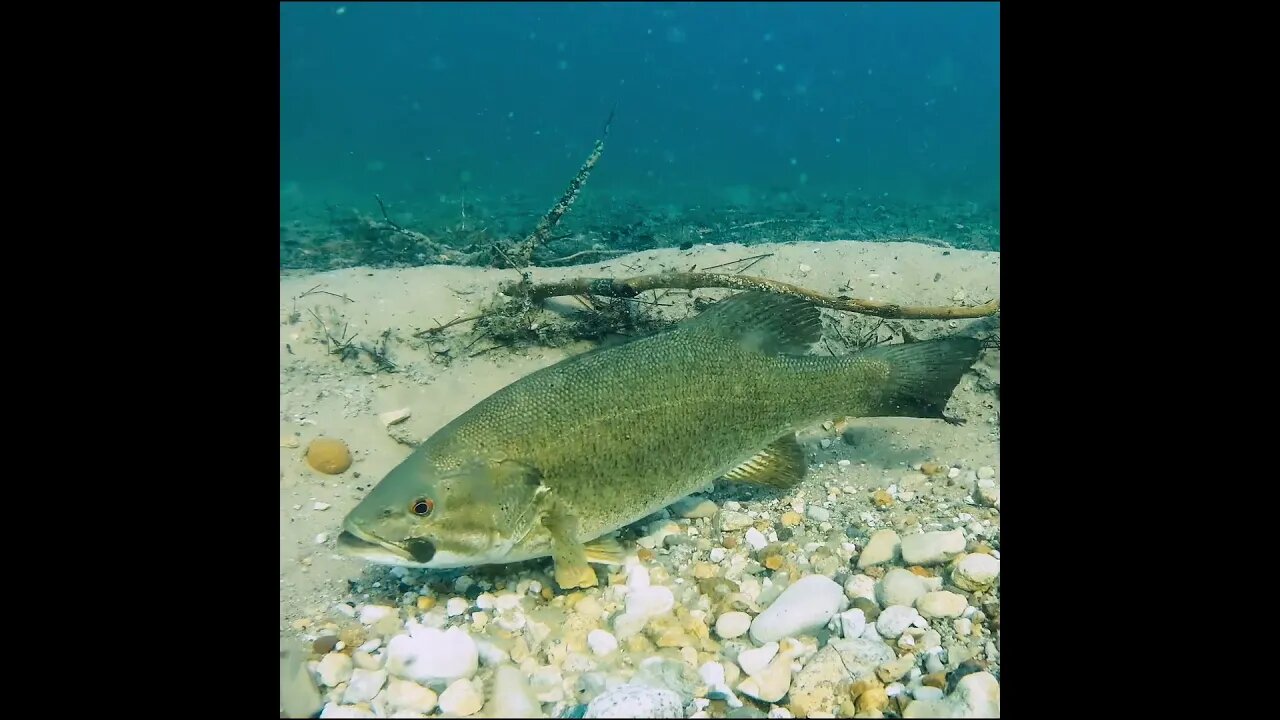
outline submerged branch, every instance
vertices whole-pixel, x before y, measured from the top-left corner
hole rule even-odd
[[[821,307],[887,318],[904,319],[950,319],[986,317],[997,313],[1001,307],[998,298],[974,307],[956,306],[910,306],[874,300],[826,295],[783,282],[754,276],[699,272],[666,272],[624,279],[602,278],[575,278],[532,285],[522,282],[505,285],[501,291],[506,295],[524,295],[533,301],[557,296],[585,294],[618,298],[631,298],[645,291],[659,289],[686,289],[720,288],[763,291],[799,297]]]

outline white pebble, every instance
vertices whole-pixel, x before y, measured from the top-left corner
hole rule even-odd
[[[617,638],[609,632],[599,629],[594,629],[587,635],[587,643],[594,654],[598,656],[606,656],[617,650],[619,644]]]
[[[411,416],[411,409],[407,407],[401,409],[384,412],[379,415],[379,419],[385,426],[389,426],[397,424],[407,419]]]
[[[349,682],[347,689],[342,698],[343,704],[353,704],[371,701],[381,690],[387,678],[387,672],[383,670],[377,670],[355,669]]]
[[[750,629],[752,619],[747,613],[738,611],[731,611],[722,614],[717,618],[715,626],[716,635],[724,639],[730,639],[742,636]]]
[[[811,271],[812,267],[807,264],[801,263],[800,262],[799,267],[800,272],[807,273]]]
[[[993,468],[989,466],[981,466],[977,472],[977,477],[980,479],[990,479],[995,477],[995,472]]]
[[[670,690],[633,683],[627,683],[607,691],[591,700],[584,718],[675,718],[684,717],[684,705],[680,696]]]
[[[411,682],[402,680],[392,679],[387,686],[384,696],[387,704],[394,711],[427,714],[436,708],[438,696],[434,691]]]
[[[983,588],[993,583],[999,573],[1000,565],[999,561],[990,555],[979,553],[974,553],[964,557],[956,567],[953,578],[956,585],[962,589],[971,591]]]
[[[466,599],[459,597],[451,597],[446,604],[446,613],[448,617],[455,617],[463,614],[469,609],[470,604]]]
[[[882,611],[875,624],[875,628],[882,637],[897,638],[903,634],[920,615],[915,608],[899,605],[892,605]]]
[[[927,565],[940,563],[959,553],[963,552],[966,544],[963,531],[958,529],[950,531],[934,531],[901,537],[900,549],[903,560],[909,565]]]
[[[327,542],[328,538],[328,533],[320,533],[315,536],[314,541],[317,544],[323,544]]]
[[[807,510],[806,513],[809,518],[819,522],[822,522],[830,520],[830,511],[825,508],[815,505],[810,505]]]
[[[952,479],[956,478],[960,476],[961,472],[960,468],[955,467],[951,467],[948,471],[948,478]]]
[[[970,619],[961,617],[953,620],[953,627],[957,635],[961,637],[965,637],[969,636],[972,630],[972,622]]]
[[[712,699],[723,699],[732,708],[742,707],[743,703],[733,692],[727,681],[725,667],[718,662],[711,661],[703,664],[699,669],[699,675],[703,682],[708,688],[707,696]]]
[[[710,550],[709,557],[710,562],[718,564],[724,560],[728,552],[722,547],[715,547]]]
[[[483,705],[484,701],[479,691],[469,679],[464,678],[454,681],[439,697],[439,705],[441,712],[449,716],[462,717],[468,716],[480,711]]]
[[[719,518],[720,526],[723,531],[734,531],[743,529],[753,525],[753,521],[751,517],[743,513],[726,510],[719,513]],[[724,506],[728,508],[729,502]]]
[[[396,609],[392,607],[381,605],[363,605],[359,611],[359,621],[365,625],[372,625],[386,617],[396,613]]]
[[[768,642],[760,647],[740,652],[737,657],[737,664],[748,676],[761,674],[777,654],[780,646],[777,642]]]
[[[347,655],[335,652],[330,652],[321,659],[316,670],[321,682],[328,687],[333,687],[348,680],[351,676],[353,671],[353,660]]]
[[[850,577],[846,582],[844,587],[844,591],[847,597],[851,600],[862,597],[875,601],[876,599],[875,593],[876,581],[868,575],[858,574]]]
[[[866,619],[864,611],[859,608],[853,608],[842,613],[838,616],[841,630],[841,636],[848,639],[859,638],[864,631],[866,626]]]
[[[478,668],[479,655],[476,643],[465,630],[454,628],[444,631],[435,628],[418,627],[413,629],[412,635],[398,635],[391,640],[387,648],[387,669],[394,676],[412,680],[424,685],[441,687],[459,678],[471,678]]]
[[[754,527],[750,527],[744,534],[744,539],[754,550],[758,551],[763,549],[768,545],[768,541],[762,533]]]
[[[330,503],[316,501],[313,506],[313,510],[322,511],[329,509],[332,505]]]
[[[670,588],[662,586],[650,586],[632,590],[627,596],[626,603],[626,613],[648,618],[664,614],[671,611],[674,606],[674,596]]]
[[[530,582],[528,589],[530,594],[537,595],[541,593],[543,585],[539,581],[535,580]]]
[[[810,575],[802,578],[791,585],[763,612],[752,621],[751,636],[758,642],[767,642],[802,635],[824,627],[846,604],[842,587],[823,575]]]
[[[638,563],[629,566],[627,574],[627,587],[633,590],[650,587],[651,582],[650,575],[646,567]]]

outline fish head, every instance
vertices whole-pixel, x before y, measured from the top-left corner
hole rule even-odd
[[[541,475],[524,464],[507,460],[472,461],[443,468],[421,457],[412,456],[389,473],[345,518],[337,546],[341,553],[377,564],[424,568],[452,568],[503,562],[513,547],[532,529],[536,516],[536,498],[542,492]]]

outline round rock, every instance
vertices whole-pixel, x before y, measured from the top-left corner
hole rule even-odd
[[[732,611],[721,614],[716,620],[715,629],[717,635],[725,640],[739,637],[745,634],[751,627],[752,619],[746,612]]]
[[[829,578],[819,575],[808,575],[791,585],[763,612],[752,623],[750,632],[753,639],[760,643],[780,640],[785,637],[801,635],[815,631],[827,624],[841,609],[845,600],[843,588]]]
[[[337,438],[319,437],[311,442],[306,452],[306,460],[313,469],[326,474],[339,474],[350,468],[352,461],[351,454],[345,442]]]
[[[968,606],[967,600],[964,596],[947,591],[937,591],[928,593],[921,597],[917,604],[920,615],[928,619],[935,618],[959,618]]]
[[[975,591],[988,587],[994,582],[999,573],[1000,563],[995,557],[982,553],[973,553],[962,559],[953,572],[953,581],[956,586],[964,590]]]
[[[684,718],[683,704],[677,694],[669,690],[630,683],[615,688],[600,695],[589,702],[584,718]]]

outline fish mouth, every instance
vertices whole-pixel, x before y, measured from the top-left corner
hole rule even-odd
[[[431,561],[435,555],[435,545],[428,540],[417,538],[410,539],[404,546],[383,540],[364,531],[348,522],[337,539],[337,548],[342,554],[363,559],[376,564],[422,568],[431,567]]]

